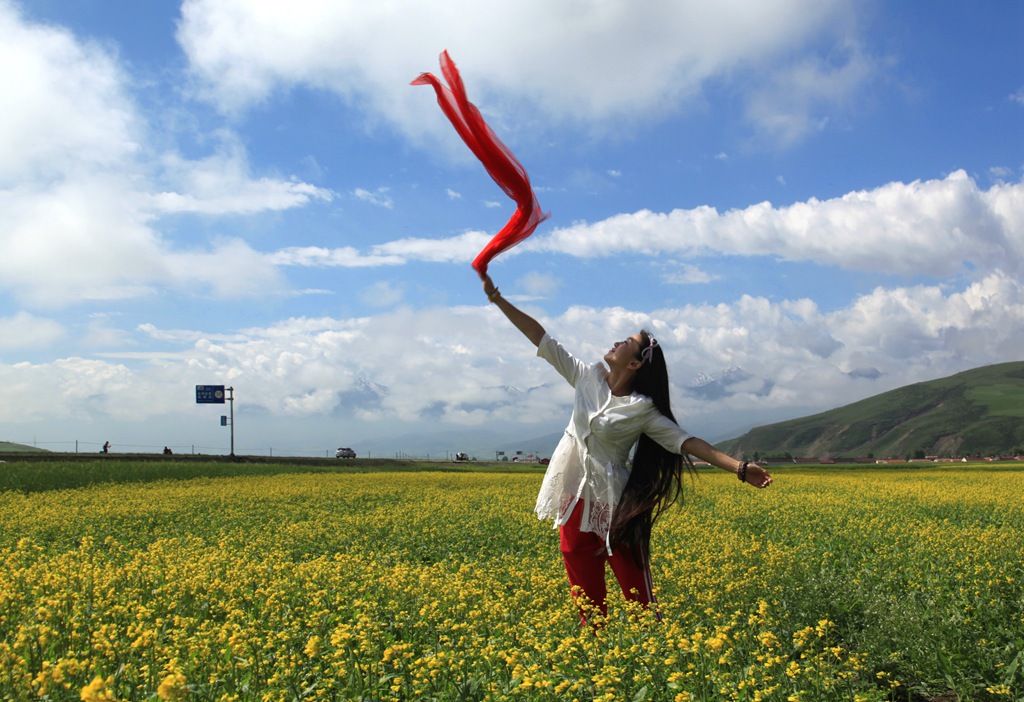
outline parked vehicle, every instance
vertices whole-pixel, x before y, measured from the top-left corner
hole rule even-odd
[[[459,452],[455,454],[454,459],[456,461],[468,461],[470,456],[464,452]]]
[[[356,454],[354,450],[350,448],[346,447],[339,447],[336,452],[336,458],[356,458]]]

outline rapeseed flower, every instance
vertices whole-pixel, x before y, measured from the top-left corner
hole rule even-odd
[[[1018,694],[1024,681],[1010,666],[1013,641],[1024,636],[1019,554],[1024,548],[1023,489],[999,474],[927,471],[839,471],[827,474],[783,473],[772,492],[742,491],[715,475],[702,476],[683,506],[667,513],[654,531],[653,568],[662,622],[612,593],[608,618],[598,630],[580,629],[557,551],[557,534],[529,512],[540,476],[468,474],[300,475],[184,481],[0,496],[0,696],[23,699],[81,690],[82,700],[207,698],[229,700],[361,698],[386,700],[476,698],[511,701],[658,699],[789,700],[849,699],[876,702],[936,664],[924,642],[935,636],[973,666],[963,672],[994,697]]]

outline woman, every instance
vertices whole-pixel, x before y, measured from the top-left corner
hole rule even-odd
[[[489,276],[483,275],[483,288],[488,298],[538,349],[538,355],[548,361],[575,389],[573,416],[549,463],[535,507],[539,519],[552,518],[560,533],[560,546],[574,597],[585,596],[587,601],[579,608],[583,624],[590,604],[607,616],[605,564],[610,564],[625,597],[647,607],[654,599],[648,549],[653,521],[681,495],[683,468],[693,469],[689,454],[738,476],[740,480],[760,489],[773,483],[769,474],[755,463],[736,460],[679,427],[670,409],[667,369],[661,346],[646,330],[615,343],[601,362],[588,366],[564,350],[538,322],[503,298]],[[631,469],[626,464],[632,446],[636,446]]]

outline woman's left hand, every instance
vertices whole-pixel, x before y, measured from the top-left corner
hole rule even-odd
[[[745,478],[747,483],[758,488],[765,488],[772,484],[773,480],[768,472],[755,463],[750,462],[747,466]]]
[[[480,277],[483,283],[483,289],[485,294],[490,298],[495,292],[497,288],[488,274],[484,274]]]

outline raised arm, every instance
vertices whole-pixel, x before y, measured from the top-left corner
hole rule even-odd
[[[705,441],[697,437],[690,437],[682,443],[681,449],[683,453],[687,453],[721,469],[739,476],[742,468],[746,466],[743,477],[747,483],[755,487],[763,488],[772,484],[772,478],[765,470],[753,462],[742,462],[724,453]]]
[[[482,278],[484,291],[487,295],[490,302],[496,305],[513,324],[518,329],[537,347],[540,343],[546,332],[544,328],[534,319],[520,310],[503,298],[489,276],[485,274]]]

